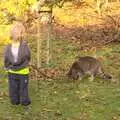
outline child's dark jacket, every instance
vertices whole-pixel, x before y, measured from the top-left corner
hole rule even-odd
[[[19,70],[23,68],[28,67],[29,62],[31,57],[29,48],[26,42],[23,41],[20,43],[18,55],[18,59],[16,63],[15,63],[12,55],[11,48],[12,45],[11,44],[7,45],[6,50],[5,48],[4,59],[4,64],[5,68],[9,70],[9,69],[14,70]]]

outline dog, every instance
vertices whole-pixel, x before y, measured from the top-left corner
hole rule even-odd
[[[103,79],[112,79],[112,76],[108,74],[104,73],[103,67],[100,61],[93,57],[87,56],[83,57],[79,57],[78,60],[75,61],[70,68],[69,72],[67,74],[68,78],[71,79],[75,80],[80,79],[80,81],[83,77],[83,76],[88,74],[89,76],[90,74],[90,81],[93,81],[94,79],[97,75],[101,77]]]

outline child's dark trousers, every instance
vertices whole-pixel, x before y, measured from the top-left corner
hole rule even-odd
[[[29,78],[28,80],[28,75],[22,75],[18,74],[8,73],[8,77],[9,89],[9,94],[10,100],[13,105],[16,105],[20,104],[26,106],[30,104],[31,103],[28,93],[28,82]]]

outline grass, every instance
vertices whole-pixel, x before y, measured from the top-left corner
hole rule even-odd
[[[83,81],[82,82],[78,81],[74,83],[66,80],[62,80],[58,79],[59,80],[51,81],[51,82],[44,80],[46,81],[40,81],[40,87],[38,91],[36,91],[36,86],[35,81],[30,81],[30,87],[29,85],[30,90],[30,94],[32,102],[31,108],[32,108],[28,115],[25,115],[23,112],[22,106],[18,106],[20,107],[10,105],[8,98],[8,97],[5,96],[1,97],[0,102],[0,116],[1,120],[6,120],[6,119],[10,120],[14,120],[18,119],[27,120],[112,120],[116,117],[119,120],[120,116],[120,103],[119,98],[120,100],[120,93],[119,95],[120,90],[120,86],[117,84],[108,84],[108,82],[103,82],[97,81],[93,82]],[[5,89],[2,84],[0,87],[1,90]],[[6,87],[7,87],[7,83],[4,83]]]
[[[105,59],[102,62],[107,72],[109,71],[113,76],[113,81],[114,79],[118,82],[113,83],[115,82],[104,81],[99,78],[96,78],[94,82],[89,82],[86,77],[83,81],[79,81],[73,82],[68,80],[62,77],[57,78],[54,80],[48,81],[50,80],[43,80],[39,81],[39,90],[37,87],[36,81],[34,80],[30,80],[29,89],[29,91],[32,103],[30,106],[31,108],[28,114],[25,114],[21,105],[17,106],[12,106],[9,102],[8,95],[4,93],[8,93],[8,84],[6,78],[2,77],[1,76],[0,83],[0,120],[120,120],[120,83],[119,85],[120,79],[120,70],[119,65],[120,56],[119,58],[120,49],[119,45],[110,45],[98,49],[96,52],[97,57],[101,56]],[[70,65],[75,59],[75,57],[81,55],[81,56],[86,55],[94,55],[92,54],[94,53],[90,52],[85,53],[84,51],[79,51],[75,44],[74,44],[69,41],[55,40],[57,41],[53,41],[53,45],[52,50],[53,61],[51,63],[51,67],[56,67],[67,72],[68,69]],[[1,70],[2,74],[5,74],[3,70]]]

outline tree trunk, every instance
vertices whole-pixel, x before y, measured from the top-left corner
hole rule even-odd
[[[37,38],[37,68],[40,68],[41,66],[41,61],[40,57],[41,53],[41,41],[40,28],[40,23],[41,22],[37,21],[38,25]]]
[[[100,4],[101,4],[100,0],[97,0],[97,10],[100,17],[101,13]]]
[[[43,62],[48,65],[49,65],[50,57],[50,47],[51,37],[51,33],[52,23],[51,25],[52,21],[52,12],[48,13],[50,12],[44,12],[46,13],[42,12],[44,13],[39,13],[41,14],[40,25],[41,26],[40,29],[41,36],[42,40],[41,38],[42,45],[41,43],[42,47],[42,54],[41,52],[42,56]]]

